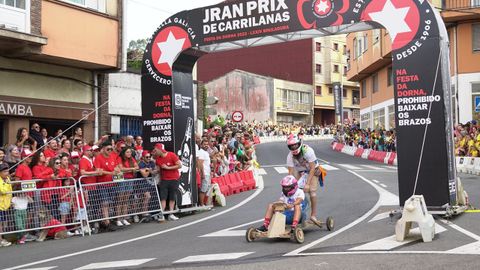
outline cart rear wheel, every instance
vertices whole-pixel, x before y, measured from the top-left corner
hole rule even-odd
[[[334,229],[334,221],[333,216],[332,218],[331,216],[327,218],[326,221],[326,225],[328,230],[331,231]]]
[[[253,242],[255,239],[255,228],[252,227],[250,228],[246,231],[246,241],[249,242]]]
[[[304,242],[304,233],[302,229],[298,227],[296,229],[295,227],[294,234],[294,239],[297,243],[301,243],[300,244]]]

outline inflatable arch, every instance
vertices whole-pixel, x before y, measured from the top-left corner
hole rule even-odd
[[[445,26],[438,12],[425,0],[232,0],[217,5],[181,12],[170,17],[160,25],[153,35],[144,53],[141,86],[142,90],[143,134],[146,146],[151,147],[157,143],[163,143],[167,149],[180,155],[184,167],[181,175],[182,205],[196,204],[195,166],[193,84],[192,69],[198,58],[207,53],[315,37],[359,31],[383,27],[388,31],[392,40],[392,49],[398,155],[399,205],[413,194],[423,194],[430,209],[443,209],[456,204],[456,180],[453,147],[450,89],[449,42]]]

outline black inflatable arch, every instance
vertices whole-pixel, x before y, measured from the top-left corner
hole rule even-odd
[[[444,23],[436,10],[425,0],[234,0],[207,7],[181,12],[170,17],[158,27],[146,48],[143,60],[141,87],[142,91],[143,133],[146,147],[152,147],[157,143],[163,143],[167,149],[180,155],[184,166],[181,179],[182,205],[196,204],[195,166],[193,85],[192,70],[195,63],[205,53],[315,37],[385,27],[392,38],[392,49],[398,153],[398,168],[400,205],[413,194],[423,194],[430,209],[443,209],[456,204],[456,179],[454,163],[450,96],[449,43]]]

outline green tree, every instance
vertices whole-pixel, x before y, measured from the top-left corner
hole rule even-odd
[[[136,40],[131,40],[127,49],[127,69],[132,72],[140,73],[141,72],[141,68],[143,56],[147,43],[148,45],[149,39],[140,39]]]

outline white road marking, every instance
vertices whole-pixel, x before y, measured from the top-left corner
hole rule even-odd
[[[302,247],[292,251],[282,256],[290,256],[307,255],[305,254],[313,255],[324,254],[322,253],[300,253],[333,237],[353,227],[362,222],[374,213],[380,206],[387,205],[398,205],[399,201],[398,196],[387,191],[373,183],[369,180],[358,174],[354,172],[349,170],[349,172],[360,178],[362,180],[369,184],[376,189],[379,194],[379,198],[377,202],[369,211],[359,218],[351,223],[325,236]],[[343,254],[342,252],[337,254]]]
[[[359,167],[348,164],[337,164],[339,165],[346,168],[346,169],[355,170],[362,169]]]
[[[383,212],[385,213],[381,213],[372,218],[369,222],[368,220],[369,223],[372,222],[384,219],[389,217],[390,213],[391,212]]]
[[[384,184],[380,183],[380,186],[384,187],[382,188],[387,188],[388,186]]]
[[[280,164],[278,165],[261,165],[261,168],[270,168],[277,167],[286,166],[286,164]]]
[[[259,169],[255,169],[256,173],[259,175],[265,175],[268,173],[264,170],[266,169],[261,168]]]
[[[480,241],[480,236],[473,233],[459,226],[454,224],[449,221],[443,219],[439,219],[446,225],[447,225],[452,228],[478,241]]]
[[[478,241],[469,244],[452,249],[447,251],[449,253],[459,254],[463,255],[467,254],[476,255],[480,255],[480,241]]]
[[[150,234],[126,240],[102,246],[95,248],[88,249],[81,251],[67,254],[51,258],[38,261],[17,266],[9,268],[2,270],[14,270],[32,266],[62,259],[80,255],[114,247],[149,238],[159,235],[174,231],[197,224],[206,221],[230,212],[244,205],[259,195],[263,191],[264,187],[263,179],[260,175],[259,180],[258,186],[254,193],[241,202],[230,208],[223,211],[201,219],[197,220],[165,230]]]
[[[200,262],[213,261],[232,260],[240,258],[255,253],[253,252],[243,252],[241,253],[231,253],[215,254],[201,255],[193,256],[189,256],[174,262],[172,263],[183,263]]]
[[[422,236],[418,227],[410,230],[409,237],[402,242],[396,241],[396,237],[395,235],[367,243],[366,244],[349,249],[349,251],[354,251],[377,250],[391,250],[400,246],[405,245],[418,240],[422,239]],[[447,230],[445,228],[435,223],[435,233],[438,234]]]
[[[51,267],[34,268],[24,268],[20,270],[48,270],[53,269],[58,267],[56,266],[53,266]]]
[[[369,165],[361,165],[361,166],[366,168],[369,169],[373,170],[377,170],[382,169],[380,167]]]
[[[382,167],[387,169],[390,170],[397,170],[397,167],[391,166],[382,166]]]
[[[73,269],[76,270],[87,270],[96,269],[113,268],[128,267],[137,266],[153,260],[156,258],[150,258],[148,259],[128,260],[118,261],[104,262],[96,263],[92,263],[79,268]]]
[[[339,170],[338,168],[327,164],[321,164],[321,167],[328,171]]]
[[[285,167],[274,167],[275,170],[280,174],[286,174],[288,173],[288,169]]]
[[[260,222],[264,220],[263,218],[258,220],[257,220],[239,225],[225,229],[215,232],[207,234],[198,237],[220,237],[239,236],[245,236],[246,232],[246,230],[234,230],[234,229],[242,227]]]
[[[325,164],[329,164],[331,163],[327,161],[319,158],[316,158],[322,162],[327,163]]]
[[[373,180],[372,178],[372,181],[378,184],[379,183],[381,183],[377,180]]]

